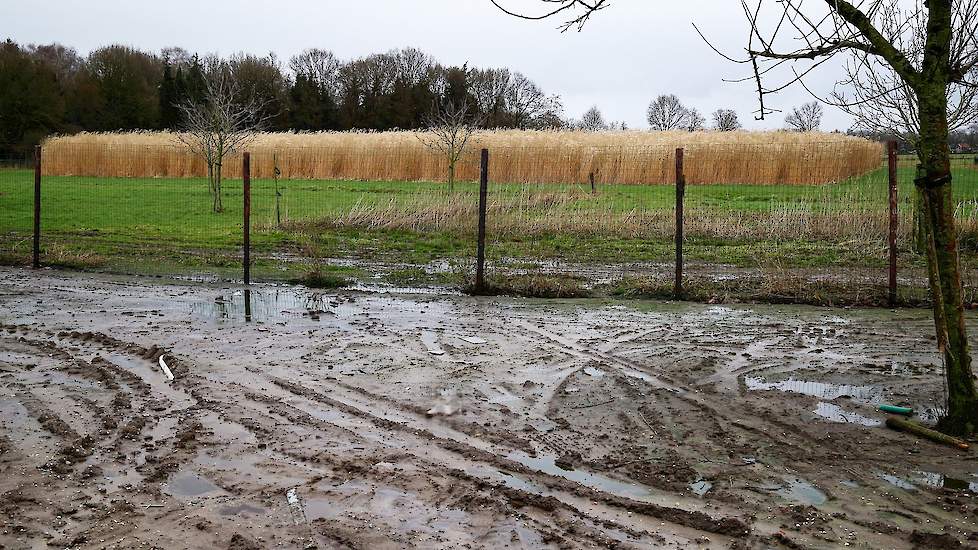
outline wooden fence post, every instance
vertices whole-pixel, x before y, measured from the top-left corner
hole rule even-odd
[[[41,145],[36,145],[34,151],[34,200],[33,223],[32,265],[34,269],[40,268],[40,233],[41,211],[41,164],[42,160],[41,156],[42,150]]]
[[[481,291],[485,289],[485,248],[487,207],[488,177],[489,149],[482,149],[481,154],[480,182],[479,193],[479,210],[477,256],[476,277],[475,287],[477,291]]]
[[[250,173],[250,152],[243,152],[243,262],[244,284],[249,286],[250,282],[250,225],[251,204]]]
[[[674,295],[677,299],[681,298],[683,294],[683,276],[684,208],[685,183],[684,168],[684,148],[676,148],[676,212],[676,254]]]
[[[889,303],[891,307],[896,305],[897,299],[897,246],[898,216],[897,147],[897,141],[889,141],[888,146],[888,170],[889,192],[889,229],[888,234],[889,256]]]

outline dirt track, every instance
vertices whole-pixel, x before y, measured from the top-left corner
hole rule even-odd
[[[940,401],[941,387],[928,312],[581,301],[556,302],[343,292],[323,295],[289,287],[256,287],[251,293],[251,321],[246,323],[243,291],[204,285],[173,285],[89,275],[0,269],[0,548],[605,548],[952,547],[978,544],[978,467],[973,456],[886,430],[874,404],[885,402],[927,409]],[[161,354],[176,378],[169,384],[158,363]]]

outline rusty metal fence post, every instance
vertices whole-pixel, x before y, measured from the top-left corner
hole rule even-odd
[[[674,294],[677,299],[682,297],[683,293],[683,275],[684,209],[685,182],[684,169],[684,148],[676,148],[676,204],[675,208],[676,222],[676,239],[675,243],[676,249],[675,279]]]
[[[897,244],[898,218],[897,153],[897,141],[889,141],[888,146],[888,172],[889,194],[889,227],[888,231],[889,263],[888,300],[891,307],[897,304]]]
[[[42,149],[40,145],[36,145],[34,151],[34,193],[33,226],[32,263],[32,267],[36,269],[40,268],[40,233],[41,211],[41,155]]]
[[[250,285],[250,223],[251,205],[250,172],[250,152],[244,152],[243,157],[243,260],[244,285]]]
[[[485,252],[488,181],[488,173],[489,153],[489,149],[481,149],[481,156],[479,198],[479,209],[478,232],[476,277],[475,285],[477,291],[485,290]]]

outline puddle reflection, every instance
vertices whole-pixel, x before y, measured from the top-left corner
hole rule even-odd
[[[882,390],[876,386],[861,386],[791,379],[769,382],[759,377],[745,377],[744,382],[748,389],[752,391],[775,390],[785,392],[802,394],[817,397],[829,401],[845,396],[868,403],[877,403],[882,402]]]
[[[222,321],[253,323],[261,323],[285,321],[299,317],[305,317],[316,320],[339,304],[336,296],[292,288],[276,288],[267,290],[248,289],[240,290],[226,289],[212,301],[195,303],[190,306],[191,314],[203,318]]]

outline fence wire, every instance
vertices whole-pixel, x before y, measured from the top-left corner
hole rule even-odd
[[[708,301],[747,300],[883,304],[887,294],[888,175],[883,146],[855,150],[839,143],[820,146],[745,144],[736,146],[699,144],[683,151],[685,296]],[[367,148],[251,148],[252,280],[292,280],[324,286],[354,282],[397,286],[460,286],[472,283],[478,216],[480,150],[470,146],[454,163],[454,182],[449,184],[450,158],[419,143],[417,147]],[[672,296],[675,273],[676,192],[676,148],[673,147],[495,147],[490,152],[487,224],[488,282],[501,291],[538,296]],[[99,143],[47,146],[42,153],[41,261],[44,265],[115,272],[235,280],[241,277],[243,213],[241,154],[223,158],[219,195],[204,161],[183,145],[141,146]],[[0,159],[0,262],[28,266],[31,259],[34,173],[32,159]],[[927,300],[926,265],[916,235],[915,159],[899,157],[899,298],[908,304]],[[978,289],[978,162],[962,155],[952,161],[964,280],[970,302]]]

